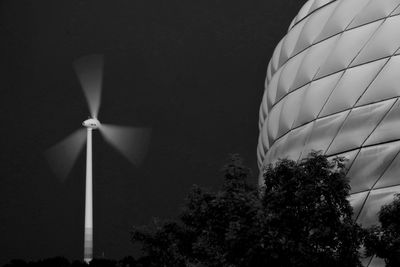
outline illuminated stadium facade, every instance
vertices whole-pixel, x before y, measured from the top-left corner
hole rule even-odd
[[[291,24],[287,34],[278,44],[269,63],[264,94],[260,110],[260,134],[258,148],[258,162],[260,168],[281,158],[301,159],[312,150],[320,150],[328,156],[344,156],[348,158],[348,176],[351,180],[352,192],[350,200],[354,210],[355,219],[365,227],[377,223],[377,213],[382,205],[391,201],[394,194],[400,192],[400,23],[400,0],[310,0],[302,8]],[[373,259],[369,266],[380,266],[379,259]]]

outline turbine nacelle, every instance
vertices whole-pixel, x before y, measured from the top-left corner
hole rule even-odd
[[[95,119],[96,118],[91,118],[86,120],[81,124],[84,126],[84,127],[92,129],[98,129],[100,127],[100,123],[99,120]]]

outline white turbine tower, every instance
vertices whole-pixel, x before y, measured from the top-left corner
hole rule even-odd
[[[86,136],[86,180],[85,203],[84,249],[84,261],[89,262],[93,257],[93,205],[92,182],[93,177],[92,166],[92,132],[97,129],[101,132],[105,140],[118,150],[131,162],[136,165],[139,165],[145,154],[147,146],[149,133],[149,128],[138,128],[105,124],[101,123],[97,118],[98,112],[100,106],[103,70],[103,57],[100,55],[92,55],[80,59],[75,62],[74,67],[88,103],[90,111],[91,117],[81,124],[86,128],[86,134],[84,128],[78,129],[66,138],[51,148],[45,153],[50,165],[58,176],[63,179],[66,178],[84,145]]]

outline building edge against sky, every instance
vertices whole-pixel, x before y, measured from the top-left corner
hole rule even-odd
[[[260,109],[260,118],[259,123],[260,133],[257,153],[259,168],[285,157],[297,160],[305,156],[312,150],[319,150],[329,156],[344,156],[348,159],[347,166],[352,188],[350,201],[354,209],[355,219],[365,227],[377,223],[377,213],[382,205],[393,200],[393,194],[400,192],[400,38],[398,32],[400,25],[400,0],[309,0],[302,8],[292,22],[285,37],[278,44],[268,65],[265,89]],[[366,259],[365,266],[384,266],[380,259]]]

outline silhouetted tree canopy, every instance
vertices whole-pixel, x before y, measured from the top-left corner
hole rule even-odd
[[[264,238],[270,240],[269,247],[270,253],[277,259],[276,266],[321,266],[360,266],[358,249],[361,244],[363,231],[352,219],[353,210],[347,199],[350,192],[349,180],[345,175],[344,158],[335,158],[330,161],[324,156],[312,151],[309,157],[297,163],[290,160],[281,160],[274,165],[269,165],[266,169],[264,175],[265,186],[263,192],[263,206],[267,214],[266,228],[268,229]]]
[[[184,208],[178,220],[161,223],[155,222],[152,227],[135,228],[132,232],[132,242],[141,242],[147,266],[289,266],[306,267],[319,266],[346,267],[361,266],[358,251],[362,237],[362,230],[352,219],[352,209],[347,199],[351,188],[345,175],[343,158],[329,159],[313,151],[306,159],[299,162],[284,159],[266,167],[264,174],[265,186],[259,189],[249,185],[248,180],[250,172],[238,155],[233,155],[228,164],[224,165],[224,183],[220,191],[212,192],[196,186],[191,190]]]
[[[381,258],[385,259],[386,265],[388,267],[395,267],[400,266],[400,194],[397,194],[393,202],[382,207],[379,213],[379,219],[380,225],[370,227],[368,230],[368,233],[365,239],[365,244],[367,251],[367,255],[370,256],[375,255]]]
[[[56,257],[40,260],[27,262],[23,260],[12,260],[2,267],[146,267],[140,261],[136,261],[133,257],[126,257],[118,261],[107,259],[94,259],[88,264],[85,262],[76,260],[71,263],[70,261],[65,258],[61,257]]]
[[[5,267],[25,267],[27,266],[27,262],[23,260],[18,259],[14,259],[12,260],[8,263],[2,266]]]
[[[63,257],[52,257],[54,258],[49,258],[41,260],[35,261],[26,262],[22,260],[12,260],[7,264],[3,266],[5,267],[55,267],[53,266],[62,267],[69,267],[71,266],[69,260]]]

